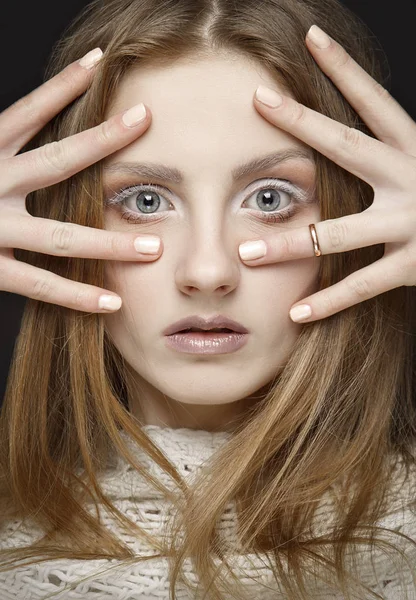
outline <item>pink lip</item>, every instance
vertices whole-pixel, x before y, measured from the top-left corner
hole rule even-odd
[[[248,334],[234,332],[230,333],[210,332],[205,333],[201,332],[189,332],[187,333],[176,333],[165,337],[166,346],[179,352],[194,354],[218,354],[231,353],[236,351],[246,344],[248,340]]]
[[[204,329],[204,330],[220,328],[226,328],[232,330],[237,333],[249,333],[245,327],[239,323],[229,318],[222,315],[216,315],[212,317],[207,317],[196,315],[192,315],[174,323],[165,329],[163,333],[167,336],[171,335],[185,329],[192,328]]]

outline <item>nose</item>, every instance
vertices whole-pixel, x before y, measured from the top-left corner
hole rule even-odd
[[[235,289],[238,284],[240,276],[240,271],[237,239],[232,239],[236,236],[226,236],[214,228],[205,226],[192,233],[184,247],[184,256],[181,255],[178,268],[176,272],[176,284],[179,290],[188,295],[200,294],[221,296],[229,293]]]

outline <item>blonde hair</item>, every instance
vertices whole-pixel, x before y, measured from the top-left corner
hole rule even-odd
[[[377,544],[396,549],[391,543],[375,539],[376,523],[386,512],[390,475],[403,463],[407,476],[415,465],[416,415],[414,399],[414,363],[415,289],[402,286],[319,321],[304,325],[283,370],[276,377],[267,394],[244,415],[232,435],[190,487],[129,412],[130,379],[123,358],[107,336],[104,317],[28,299],[15,348],[0,418],[0,517],[31,518],[47,532],[42,540],[29,547],[0,552],[4,569],[25,558],[32,562],[57,558],[116,558],[136,561],[141,560],[82,506],[87,497],[106,506],[125,529],[147,540],[149,535],[114,507],[102,491],[95,475],[105,468],[113,451],[118,452],[177,508],[171,545],[160,539],[148,539],[162,555],[169,557],[172,598],[185,559],[190,556],[201,583],[218,600],[223,598],[224,588],[235,598],[244,598],[244,587],[230,569],[233,585],[214,569],[213,557],[217,555],[228,568],[226,543],[216,534],[216,523],[231,499],[237,503],[241,552],[265,553],[289,600],[311,599],[307,576],[313,566],[349,599],[351,574],[345,564],[348,551],[361,545],[371,553]],[[85,7],[55,48],[44,79],[48,79],[91,49],[100,46],[105,53],[88,90],[52,120],[23,150],[56,141],[101,123],[120,81],[131,66],[172,65],[178,58],[234,50],[270,69],[278,82],[290,89],[297,101],[338,121],[372,135],[368,128],[314,61],[303,40],[312,23],[323,27],[380,84],[384,76],[367,28],[336,0],[98,0]],[[32,215],[103,229],[102,164],[98,163],[60,183],[29,194],[26,207]],[[370,206],[374,195],[371,187],[314,150],[322,221],[362,211]],[[104,287],[104,261],[60,257],[15,250],[15,258],[77,281]],[[383,256],[383,244],[324,256],[320,258],[319,289],[324,289]],[[175,480],[181,493],[174,494],[137,464],[120,434],[124,431]],[[331,529],[324,535],[313,535],[313,514],[323,494],[338,485],[341,499]],[[381,597],[363,585],[373,598]]]

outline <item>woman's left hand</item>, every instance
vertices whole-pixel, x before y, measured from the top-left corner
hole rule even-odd
[[[378,139],[373,138],[310,109],[285,96],[281,105],[274,108],[268,107],[255,97],[255,108],[273,125],[288,132],[320,152],[334,162],[368,183],[374,189],[374,200],[371,206],[361,213],[318,222],[315,226],[322,254],[336,253],[383,243],[386,249],[382,258],[348,276],[341,281],[298,302],[292,307],[290,315],[294,321],[310,322],[328,317],[344,309],[398,287],[416,285],[416,123],[388,92],[354,61],[341,45],[331,38],[328,47],[318,48],[312,41],[310,30],[306,38],[308,48],[324,73],[330,78]],[[309,227],[301,227],[264,239],[267,248],[265,256],[257,259],[244,261],[248,267],[314,256],[313,244]],[[297,320],[293,308],[305,305],[311,306],[311,316]],[[271,101],[275,92],[269,90],[268,96]],[[313,25],[312,33],[318,29]]]

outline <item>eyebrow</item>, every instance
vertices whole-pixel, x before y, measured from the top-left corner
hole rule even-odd
[[[117,173],[121,173],[149,178],[155,178],[179,184],[183,182],[185,176],[180,170],[166,165],[147,162],[115,162],[104,166],[104,171],[106,174]],[[232,172],[232,177],[235,182],[240,180],[247,176],[267,169],[289,160],[298,159],[306,160],[315,164],[311,150],[305,149],[297,149],[293,148],[279,151],[255,158],[234,168]]]

